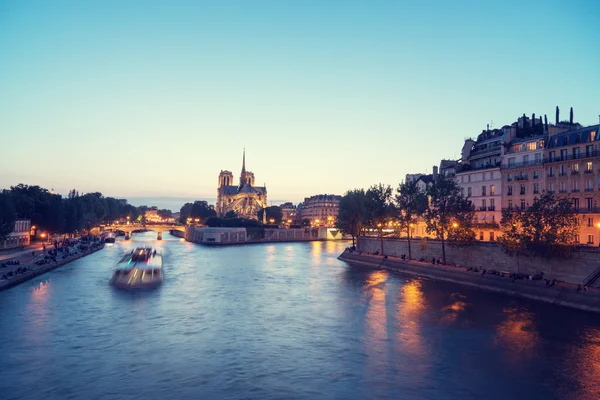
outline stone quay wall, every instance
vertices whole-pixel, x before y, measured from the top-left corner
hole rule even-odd
[[[470,267],[482,267],[489,270],[493,270],[533,275],[543,272],[545,277],[575,284],[582,284],[584,279],[600,266],[600,249],[592,248],[581,248],[575,251],[572,258],[564,259],[550,259],[520,255],[510,256],[503,251],[499,244],[491,242],[477,242],[472,246],[461,248],[450,247],[446,242],[446,264]],[[441,241],[430,239],[424,241],[419,239],[411,241],[412,257],[416,261],[422,257],[429,262],[433,257],[437,258],[442,257]],[[408,243],[406,239],[384,239],[384,254],[399,257],[403,254],[408,255]],[[381,252],[381,243],[379,238],[371,237],[360,237],[360,251],[370,253]]]
[[[543,281],[513,280],[506,277],[492,276],[494,275],[469,272],[466,268],[460,268],[429,264],[422,262],[409,262],[398,259],[350,252],[346,250],[337,258],[352,265],[362,268],[384,269],[411,276],[420,277],[449,282],[476,289],[500,293],[514,297],[519,297],[582,310],[600,313],[600,290],[593,288],[588,291],[578,291],[574,289],[574,285],[561,284],[551,287],[546,287]]]

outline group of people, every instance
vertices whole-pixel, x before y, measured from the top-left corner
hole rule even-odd
[[[16,269],[18,270],[12,271],[10,271],[4,274],[0,277],[0,280],[5,280],[9,279],[14,276],[16,276],[20,274],[22,274],[28,271],[28,268],[26,267],[20,267]]]

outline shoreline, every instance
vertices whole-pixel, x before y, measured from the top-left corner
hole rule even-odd
[[[519,297],[596,313],[600,313],[600,291],[591,287],[590,290],[577,292],[575,285],[561,283],[553,287],[546,287],[542,281],[519,280],[513,281],[509,278],[470,272],[463,268],[433,265],[429,263],[413,261],[407,261],[397,258],[361,254],[345,250],[337,259],[355,265],[378,269],[384,269],[397,272],[402,274],[449,282],[464,286],[481,290],[505,294],[514,297]]]
[[[103,243],[102,246],[94,250],[79,253],[75,256],[67,258],[51,264],[44,265],[37,269],[32,269],[26,273],[11,277],[9,280],[0,280],[0,292],[8,289],[58,268],[79,259],[103,249],[105,245]],[[31,267],[31,263],[22,266]]]

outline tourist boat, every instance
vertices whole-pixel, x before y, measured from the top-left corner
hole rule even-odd
[[[117,264],[110,282],[116,287],[125,289],[148,288],[156,287],[161,284],[163,280],[162,259],[162,255],[155,250],[149,247],[139,247],[127,253]]]

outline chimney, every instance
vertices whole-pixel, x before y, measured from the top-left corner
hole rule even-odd
[[[437,179],[438,173],[438,168],[437,166],[433,166],[433,177],[434,183]]]

